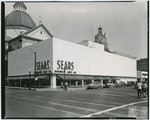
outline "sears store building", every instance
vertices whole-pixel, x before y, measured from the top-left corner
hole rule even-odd
[[[22,2],[16,2],[14,5],[14,11],[6,16],[6,36],[12,39],[7,40],[6,46],[9,50],[8,55],[8,76],[6,80],[7,84],[11,85],[15,83],[16,86],[22,86],[30,81],[32,85],[36,83],[36,86],[49,86],[53,88],[58,88],[61,84],[61,82],[68,81],[69,85],[72,86],[78,83],[78,86],[83,86],[88,84],[94,81],[98,81],[104,84],[107,81],[111,81],[120,80],[125,82],[130,81],[136,81],[137,74],[136,69],[136,60],[134,57],[118,52],[113,52],[109,50],[105,32],[104,35],[102,29],[101,25],[98,29],[98,33],[95,36],[95,42],[85,40],[79,43],[74,43],[54,37],[41,22],[36,26],[33,20],[29,16],[26,12],[26,5]],[[17,30],[22,32],[18,35],[12,34],[14,30],[17,32]],[[20,23],[17,19],[22,16],[25,17]],[[23,20],[28,20],[30,20],[27,22]]]

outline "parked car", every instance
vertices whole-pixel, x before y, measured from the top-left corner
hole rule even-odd
[[[105,85],[105,87],[109,87],[107,88],[111,87],[114,87],[115,86],[113,82],[111,82],[107,81]]]
[[[115,85],[113,86],[118,87],[122,87],[122,83],[120,81],[119,83],[115,83]]]
[[[129,86],[134,86],[136,84],[132,81],[128,81],[126,86],[131,87]]]
[[[102,89],[103,88],[103,84],[99,83],[101,82],[96,81],[92,83],[87,86],[87,89]]]
[[[126,83],[122,81],[115,83],[115,87],[119,87],[126,86]]]

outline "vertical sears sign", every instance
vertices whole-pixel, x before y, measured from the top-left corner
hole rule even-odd
[[[51,67],[50,62],[50,60],[45,60],[41,61],[37,61],[36,64],[36,73],[40,74],[44,74],[49,73],[51,72],[50,67]]]

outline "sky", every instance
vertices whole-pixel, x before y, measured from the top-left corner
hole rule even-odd
[[[54,37],[62,39],[76,43],[86,40],[94,41],[94,37],[98,31],[98,27],[101,25],[103,29],[103,33],[106,33],[107,40],[110,51],[118,51],[136,57],[136,59],[146,58],[148,49],[147,44],[148,40],[147,39],[147,1],[139,1],[135,2],[24,2],[27,8],[27,12],[38,26],[40,18],[44,26],[51,32]],[[15,3],[6,2],[5,7],[5,15],[7,15],[13,11],[13,4]]]

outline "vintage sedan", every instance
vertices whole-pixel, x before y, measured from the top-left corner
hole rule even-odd
[[[96,81],[92,83],[87,86],[87,89],[102,89],[103,88],[103,84],[99,83],[101,82]]]

